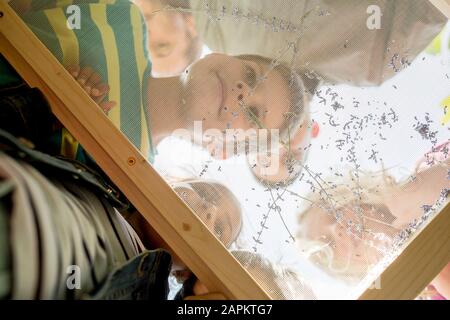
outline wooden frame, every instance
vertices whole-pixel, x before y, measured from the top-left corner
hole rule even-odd
[[[428,0],[437,8],[446,16],[450,19],[450,0]]]
[[[450,260],[450,203],[447,203],[443,210],[435,217],[419,232],[409,241],[407,246],[402,252],[399,257],[386,268],[381,275],[379,281],[379,288],[366,290],[360,297],[360,299],[415,299],[423,290],[447,264]]]
[[[182,201],[139,152],[127,139],[108,119],[52,54],[48,50],[35,36],[4,0],[0,0],[0,51],[30,86],[39,88],[47,98],[55,114],[64,125],[85,148],[158,233],[207,287],[212,291],[221,292],[231,299],[270,299],[267,294],[214,236],[208,231],[206,227]],[[395,261],[381,274],[382,286],[380,290],[368,290],[359,298],[364,299],[413,299],[431,281],[450,259],[450,205],[448,205],[428,225],[411,240],[410,244]],[[449,14],[449,0],[430,0],[445,13]]]

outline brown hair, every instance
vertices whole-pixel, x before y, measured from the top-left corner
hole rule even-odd
[[[351,283],[361,280],[363,276],[367,273],[369,265],[358,265],[350,263],[343,270],[334,268],[334,251],[331,245],[323,241],[308,238],[305,231],[306,227],[304,222],[305,218],[311,214],[314,207],[318,207],[332,214],[337,223],[343,223],[338,216],[342,208],[348,208],[351,210],[368,206],[375,207],[382,209],[385,214],[385,222],[388,226],[393,223],[395,218],[389,210],[384,204],[384,196],[390,193],[394,187],[398,186],[394,179],[383,170],[382,172],[372,173],[359,172],[356,178],[350,170],[348,177],[339,183],[331,186],[327,186],[323,192],[317,192],[311,193],[305,197],[311,204],[302,212],[298,215],[299,229],[296,236],[297,245],[301,252],[305,256],[329,274]],[[328,181],[334,178],[328,179],[324,178],[324,181]],[[324,196],[325,191],[327,196]]]

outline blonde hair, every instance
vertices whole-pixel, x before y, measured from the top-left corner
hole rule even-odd
[[[390,225],[394,222],[395,218],[385,206],[384,203],[385,196],[391,193],[399,185],[384,169],[380,172],[370,173],[349,171],[348,176],[344,177],[342,182],[330,185],[326,181],[331,179],[323,179],[326,185],[320,192],[311,193],[305,197],[311,202],[308,208],[299,214],[298,220],[299,224],[299,229],[296,236],[297,246],[300,250],[302,254],[329,274],[337,277],[347,282],[353,283],[360,280],[367,272],[370,265],[366,264],[352,263],[349,252],[348,258],[345,262],[338,265],[335,258],[335,252],[332,244],[326,242],[321,240],[309,239],[306,234],[307,227],[304,222],[306,217],[312,212],[315,207],[325,210],[328,214],[332,214],[336,222],[348,226],[342,218],[342,209],[346,208],[354,211],[361,212],[361,206],[372,206],[385,207],[387,214],[385,218],[384,224]],[[360,231],[356,233],[362,234],[364,227],[356,224],[354,228]],[[362,217],[360,223],[364,223]]]

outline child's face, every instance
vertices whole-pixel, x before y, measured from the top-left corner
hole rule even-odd
[[[230,193],[225,187],[216,183],[210,183],[197,180],[192,181],[176,183],[174,189],[178,194],[194,212],[226,247],[229,247],[236,239],[240,232],[242,220],[240,206],[236,199]]]
[[[181,74],[188,65],[191,63],[189,51],[196,47],[194,42],[197,36],[192,16],[182,14],[182,13],[171,11],[164,11],[162,5],[157,1],[140,0],[136,2],[139,6],[145,18],[148,32],[148,45],[152,63],[152,74],[157,77],[168,77]]]
[[[221,54],[211,54],[191,65],[181,77],[183,84],[183,103],[181,107],[183,116],[192,126],[194,121],[202,121],[202,130],[215,129],[221,132],[227,129],[241,129],[246,130],[252,128],[278,129],[282,127],[290,110],[291,100],[288,83],[276,69],[269,72],[269,65],[264,63]],[[255,118],[249,117],[249,110]]]
[[[363,217],[359,219],[355,208],[341,208],[337,209],[342,213],[342,221],[338,223],[333,213],[329,213],[322,208],[314,207],[305,213],[306,216],[302,219],[302,229],[305,230],[303,237],[309,240],[321,242],[328,245],[332,249],[333,255],[330,262],[331,266],[324,265],[324,267],[332,267],[335,271],[339,270],[354,275],[363,275],[367,272],[368,267],[379,262],[391,245],[394,237],[399,231],[388,223],[383,221],[388,221],[389,210],[385,206],[381,205],[361,204],[360,209]],[[362,229],[361,233],[354,226],[349,233],[348,223],[350,220],[355,226],[358,222]],[[318,257],[310,257],[315,261]]]
[[[183,104],[181,108],[183,119],[188,120],[188,126],[192,126],[195,121],[201,121],[203,132],[210,129],[223,134],[226,129],[242,130],[255,129],[280,129],[286,126],[286,118],[290,113],[292,104],[289,83],[278,70],[270,70],[269,64],[257,60],[253,60],[221,54],[210,54],[188,67],[181,77],[183,84]],[[203,140],[203,145],[214,155],[220,154],[223,159],[235,155],[226,153],[226,143],[214,143]],[[246,135],[234,134],[232,143],[242,142]],[[310,138],[306,132],[299,139],[305,141]],[[296,104],[303,104],[305,101],[296,101]],[[269,131],[266,136],[271,137],[273,133]],[[219,137],[225,139],[225,134]],[[309,126],[305,122],[305,127]]]

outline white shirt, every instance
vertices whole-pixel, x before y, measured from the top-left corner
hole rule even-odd
[[[413,60],[432,40],[442,29],[447,21],[446,17],[428,1],[418,0],[285,0],[190,0],[197,27],[207,46],[214,52],[220,52],[232,55],[253,54],[279,59],[298,70],[308,70],[312,75],[316,74],[326,81],[332,83],[346,83],[360,86],[379,85]],[[377,13],[371,5],[379,6],[380,12],[380,29],[369,29],[377,25]],[[298,53],[294,54],[292,45],[300,37],[297,47]],[[287,52],[280,57],[282,51]]]

